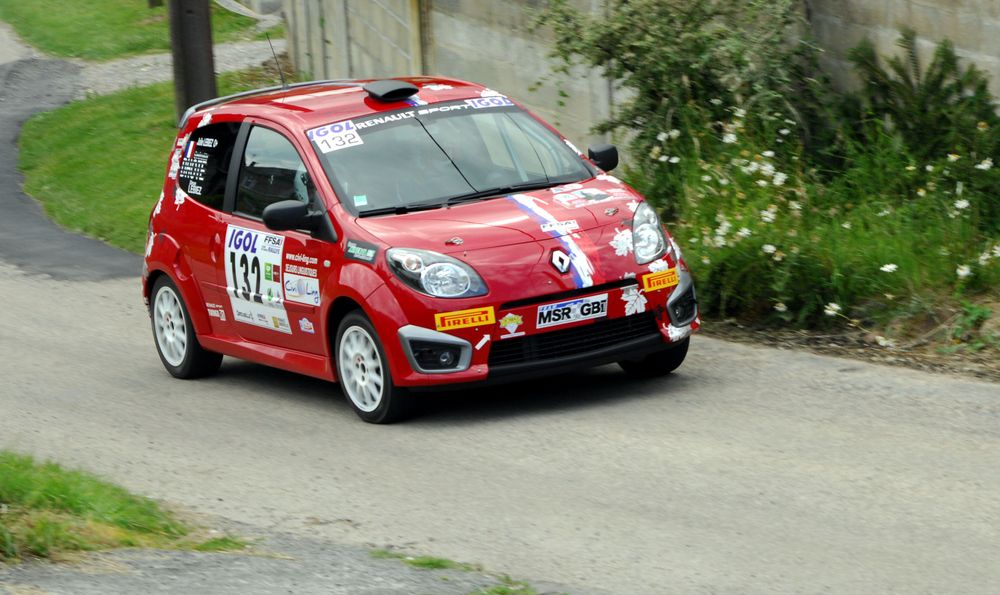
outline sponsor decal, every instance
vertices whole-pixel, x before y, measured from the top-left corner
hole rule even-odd
[[[488,96],[466,100],[466,104],[475,109],[491,108],[513,106],[514,104],[511,100],[504,96],[500,95],[491,95],[493,96]]]
[[[368,263],[373,263],[377,254],[377,246],[369,243],[353,240],[348,240],[345,249],[345,257],[355,260]]]
[[[298,265],[285,263],[285,272],[287,273],[305,276],[315,278],[317,277],[317,270],[314,268],[305,267]]]
[[[569,259],[569,271],[577,288],[589,287],[594,285],[595,268],[587,254],[573,236],[555,231],[548,231],[550,235],[556,238]],[[522,194],[516,194],[506,197],[524,211],[541,224],[560,224],[559,220],[540,204],[541,200],[531,196]]]
[[[185,201],[187,197],[183,190],[179,187],[175,187],[174,198],[175,210],[179,210],[179,208]]]
[[[359,207],[362,206],[367,206],[368,202],[367,195],[354,195],[353,198],[354,205]]]
[[[218,146],[218,140],[214,138],[210,137],[202,137],[197,139],[197,147],[214,148]]]
[[[226,321],[226,316],[224,308],[222,305],[213,303],[206,303],[206,309],[209,316],[220,319],[222,322]]]
[[[306,318],[299,319],[299,327],[301,331],[310,334],[315,334],[314,324]]]
[[[511,313],[508,313],[500,319],[498,323],[500,327],[506,330],[507,334],[502,335],[498,338],[504,339],[522,336],[526,333],[522,332],[517,332],[518,327],[523,324],[523,317],[519,315]]]
[[[541,224],[541,230],[544,232],[556,232],[562,234],[569,233],[580,229],[578,222],[575,220],[548,222]]]
[[[307,256],[307,255],[295,253],[290,253],[285,255],[285,259],[288,260],[302,263],[306,265],[315,265],[319,262],[317,258]]]
[[[189,195],[201,195],[202,191],[202,186],[196,184],[194,180],[189,180],[187,191]]]
[[[642,313],[646,311],[647,298],[644,296],[642,291],[636,286],[624,287],[621,298],[625,303],[625,315],[630,315]]]
[[[571,208],[575,208],[617,199],[603,190],[592,188],[581,188],[568,191],[559,192],[554,196],[554,200],[566,207]],[[562,189],[566,189],[573,185],[563,186]]]
[[[450,90],[454,88],[450,85],[444,84],[428,84],[423,86],[423,88],[433,91],[437,91]]]
[[[621,180],[620,180],[614,176],[607,174],[601,174],[596,176],[596,179],[609,182],[614,184],[621,185]]]
[[[291,328],[286,314],[282,297],[281,268],[282,252],[284,237],[280,235],[229,225],[226,233],[224,261],[228,294],[233,315],[237,321],[290,334]]]
[[[424,100],[420,99],[418,96],[414,95],[409,98],[405,99],[404,102],[405,103],[412,106],[421,106],[429,104]]]
[[[676,286],[679,282],[676,268],[670,268],[663,271],[643,275],[642,279],[643,285],[643,289],[647,292],[665,289]]]
[[[607,309],[608,293],[584,297],[539,306],[537,312],[536,326],[538,329],[593,319],[607,317]]]
[[[315,128],[307,131],[307,137],[318,146],[323,154],[343,149],[364,144],[357,127],[351,120],[341,122],[337,122]]]
[[[669,264],[662,258],[649,263],[648,268],[650,272],[659,272],[667,270],[669,268]]]
[[[692,325],[690,324],[683,327],[677,327],[669,323],[663,323],[662,326],[667,332],[672,343],[683,339],[691,335],[692,331]]]
[[[319,306],[321,301],[319,283],[316,278],[302,276],[290,273],[286,271],[283,284],[284,292],[284,299],[288,301],[313,306]]]
[[[197,145],[195,141],[189,141],[186,146],[183,156],[184,159],[191,159],[194,155],[195,150]]]
[[[200,128],[207,125],[211,123],[212,119],[212,113],[206,113],[202,118],[196,128]]]
[[[476,308],[435,314],[435,320],[436,330],[441,331],[472,327],[475,327],[494,324],[495,320],[494,307],[490,307]]]

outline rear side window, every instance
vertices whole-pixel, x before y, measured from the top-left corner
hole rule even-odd
[[[258,126],[253,128],[248,137],[240,170],[235,209],[238,214],[261,219],[264,208],[273,203],[286,200],[296,200],[308,204],[314,203],[315,188],[297,151],[288,139],[278,132]]]
[[[226,182],[240,123],[218,123],[201,127],[192,132],[183,150],[178,177],[179,187],[197,202],[218,210],[223,209]]]

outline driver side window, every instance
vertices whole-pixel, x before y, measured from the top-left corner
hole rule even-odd
[[[288,200],[297,200],[306,204],[316,204],[316,190],[297,151],[288,139],[278,132],[256,125],[250,132],[241,164],[234,211],[238,214],[258,219],[262,217],[263,209],[272,203]]]

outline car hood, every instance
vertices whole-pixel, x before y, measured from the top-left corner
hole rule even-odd
[[[357,224],[389,247],[406,247],[431,250],[443,253],[464,252],[549,240],[569,234],[601,235],[601,229],[609,225],[630,228],[632,213],[641,197],[633,190],[612,176],[603,175],[587,181],[458,205],[447,208],[396,215],[356,219]]]

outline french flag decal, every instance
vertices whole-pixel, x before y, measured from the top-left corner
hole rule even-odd
[[[183,155],[184,159],[191,159],[195,151],[196,143],[194,140],[188,142]]]

